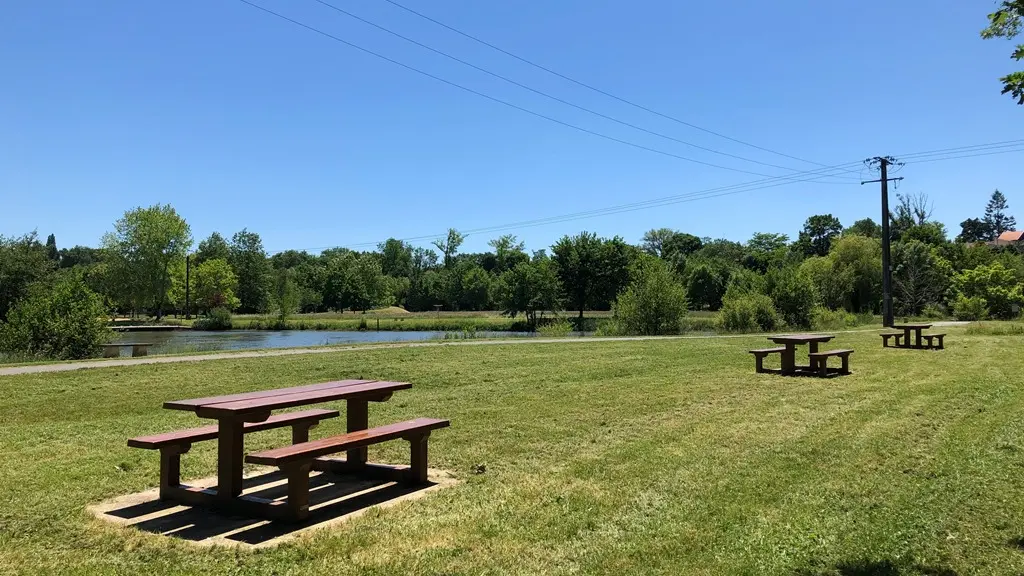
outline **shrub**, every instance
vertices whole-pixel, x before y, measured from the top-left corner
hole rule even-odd
[[[723,330],[734,332],[747,332],[770,331],[777,329],[781,323],[781,321],[772,301],[768,296],[752,293],[736,297],[726,299],[719,315],[719,321]]]
[[[767,292],[774,303],[775,307],[782,316],[786,324],[792,327],[806,328],[811,326],[811,312],[816,300],[815,287],[808,276],[795,267],[772,270],[766,277]]]
[[[231,314],[226,308],[216,308],[211,310],[207,317],[198,319],[193,324],[193,328],[197,330],[204,330],[213,331],[228,330],[232,329],[233,325]]]
[[[17,302],[9,312],[6,323],[0,325],[0,351],[20,356],[53,358],[64,360],[88,358],[96,355],[101,345],[110,339],[111,332],[105,321],[106,312],[103,306],[101,297],[86,286],[79,274],[65,274],[50,282],[39,282],[31,286],[27,297]]]
[[[966,299],[979,299],[984,301],[989,314],[994,318],[1003,319],[1010,319],[1015,317],[1024,303],[1024,294],[1014,271],[1006,268],[1001,263],[997,262],[989,266],[979,266],[971,270],[965,270],[954,277],[953,283],[958,295],[957,303],[962,296]]]
[[[687,312],[687,302],[686,291],[665,262],[650,257],[639,260],[633,274],[634,280],[619,296],[615,304],[616,315],[624,332],[631,334],[654,335],[675,334],[680,331],[681,323]]]
[[[811,327],[815,330],[822,331],[843,329],[855,326],[859,323],[857,316],[849,312],[842,310],[833,310],[823,307],[815,307],[812,311]]]
[[[977,297],[967,297],[962,294],[959,294],[953,304],[953,316],[959,320],[972,321],[987,319],[988,313],[987,303],[983,298]]]
[[[922,310],[922,314],[925,318],[932,319],[943,319],[949,316],[948,310],[940,304],[931,303],[924,306]]]
[[[547,337],[565,337],[570,335],[573,331],[573,326],[567,319],[561,319],[557,321],[538,326],[536,331],[541,335]]]

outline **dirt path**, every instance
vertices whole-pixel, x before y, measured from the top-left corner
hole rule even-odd
[[[96,360],[51,364],[41,364],[0,368],[0,376],[70,371],[92,368],[121,367],[150,364],[158,364],[248,358],[256,358],[316,354],[325,354],[380,349],[456,346],[520,345],[527,344],[579,344],[627,341],[702,339],[713,338],[747,338],[753,336],[748,334],[735,335],[679,336],[599,337],[537,338],[520,338],[510,339],[416,342],[372,345],[334,346],[272,350],[250,350],[197,355],[167,356]],[[963,325],[967,322],[936,322],[934,327]],[[852,330],[829,332],[836,333],[874,332],[878,328]]]

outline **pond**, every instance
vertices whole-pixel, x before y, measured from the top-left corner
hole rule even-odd
[[[151,343],[149,354],[170,354],[206,351],[306,347],[361,343],[380,343],[443,340],[446,333],[441,331],[272,331],[240,330],[218,332],[212,331],[178,330],[174,331],[143,331],[118,334],[114,342],[140,342]],[[476,336],[482,338],[532,337],[536,334],[528,332],[477,332]]]

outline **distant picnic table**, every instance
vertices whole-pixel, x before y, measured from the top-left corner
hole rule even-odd
[[[217,425],[135,438],[128,441],[129,446],[146,449],[159,449],[161,453],[160,499],[274,519],[300,520],[308,516],[309,472],[316,470],[368,476],[412,483],[427,482],[427,438],[432,430],[449,426],[448,420],[422,418],[370,429],[368,425],[368,403],[386,401],[397,391],[411,388],[411,383],[365,380],[346,380],[316,384],[187,400],[165,402],[163,408],[195,412],[199,417],[217,420]],[[192,443],[216,438],[218,445],[217,470],[218,483],[215,490],[206,490],[180,484],[180,456],[188,452]],[[243,495],[243,465],[244,461],[280,467],[288,479],[289,493],[287,502],[265,500]],[[274,410],[346,400],[347,434],[311,441],[308,432],[322,420],[337,417],[338,411],[317,409],[271,416]],[[367,463],[366,446],[398,438],[411,441],[411,466],[406,469]],[[292,445],[245,456],[243,442],[246,433],[292,425]],[[346,460],[328,460],[321,457],[345,451]]]
[[[933,324],[929,323],[904,323],[902,324],[894,324],[892,328],[903,332],[882,333],[883,346],[888,348],[888,342],[890,338],[895,338],[895,347],[900,348],[927,349],[944,349],[944,338],[945,334],[923,334],[923,331],[932,328]],[[911,343],[911,332],[914,333],[913,343]]]
[[[763,367],[763,359],[770,354],[780,354],[781,362],[780,374],[787,375],[805,374],[824,377],[830,374],[849,374],[849,356],[854,350],[832,350],[824,352],[819,352],[819,344],[831,341],[836,336],[825,334],[793,334],[789,335],[774,335],[767,338],[774,343],[782,347],[753,350],[748,351],[756,357],[756,372],[770,372]],[[796,347],[807,344],[810,364],[806,366],[796,365]],[[830,370],[827,366],[828,357],[839,357],[842,361],[842,369]]]

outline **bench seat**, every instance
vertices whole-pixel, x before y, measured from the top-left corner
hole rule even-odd
[[[411,445],[411,464],[404,477],[405,482],[412,484],[427,483],[427,440],[431,431],[449,426],[451,421],[431,418],[419,418],[412,420],[273,449],[247,455],[245,460],[249,463],[276,466],[288,477],[288,496],[289,518],[298,521],[308,517],[309,485],[309,476],[314,460],[324,456],[397,439],[407,439]],[[357,471],[359,466],[367,466],[363,463],[353,463],[352,471]]]
[[[104,357],[119,357],[121,348],[131,347],[132,351],[132,357],[144,356],[148,356],[148,348],[153,344],[149,343],[125,343],[103,344],[104,352]]]
[[[937,349],[944,349],[944,337],[947,335],[943,333],[936,333],[934,334],[923,334],[922,336],[927,342],[928,347],[931,347]],[[939,341],[935,344],[934,340]]]
[[[212,425],[196,428],[174,431],[129,439],[127,443],[129,447],[151,450],[161,450],[160,477],[161,498],[167,492],[167,488],[180,486],[180,456],[188,452],[194,443],[218,438],[218,425]],[[247,433],[292,426],[292,442],[295,444],[307,442],[309,438],[309,430],[317,425],[321,420],[338,417],[340,413],[336,410],[312,409],[303,411],[275,415],[262,422],[245,423],[243,429]]]
[[[756,368],[756,373],[764,373],[763,360],[767,355],[777,353],[782,353],[786,351],[786,347],[778,347],[776,348],[772,348],[749,350],[748,352],[755,356]]]
[[[841,374],[849,374],[849,356],[855,351],[851,349],[839,349],[827,351],[810,353],[809,357],[812,369],[818,369],[821,377],[828,377],[827,359],[830,357],[839,357],[842,361],[842,365],[840,371]]]
[[[899,348],[901,339],[906,335],[902,332],[892,332],[888,333],[883,333],[880,335],[883,339],[883,347],[889,347],[889,342],[890,338],[895,338],[895,346]]]

